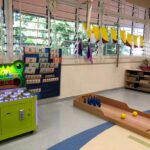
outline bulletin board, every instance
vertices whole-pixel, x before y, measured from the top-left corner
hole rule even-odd
[[[60,89],[61,69],[62,51],[61,49],[55,50],[53,50],[49,48],[43,48],[29,47],[25,47],[24,50],[24,59],[23,57],[25,64],[25,72],[24,72],[26,80],[26,86],[29,91],[34,93],[37,94],[38,98],[41,99],[50,97],[59,96],[60,94]]]

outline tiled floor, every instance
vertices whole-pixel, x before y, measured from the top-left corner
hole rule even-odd
[[[28,134],[9,140],[0,143],[0,150],[45,150],[55,144],[67,138],[83,131],[101,124],[105,122],[105,121],[99,118],[73,107],[73,102],[71,98],[70,100],[43,105],[42,104],[39,108],[39,123],[37,132],[36,132],[32,134]],[[133,107],[142,111],[146,110],[150,110],[150,94],[146,93],[138,92],[130,90],[122,89],[115,89],[117,90],[113,90],[102,92],[99,93],[99,94],[125,102],[131,107]]]

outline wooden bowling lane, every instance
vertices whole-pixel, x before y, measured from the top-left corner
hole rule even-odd
[[[79,97],[75,100],[74,101],[74,106],[97,116],[105,119],[114,123],[127,129],[135,132],[141,135],[150,139],[150,114],[147,114],[131,108],[125,103],[112,99],[103,96],[92,94],[86,94]],[[93,104],[88,104],[84,102],[84,99],[87,98],[92,97],[90,96],[95,97],[100,101],[101,105],[101,107],[96,106]],[[135,117],[131,114],[135,111],[138,112],[138,116],[136,117]],[[121,119],[121,114],[126,114],[126,118],[125,119]]]
[[[140,131],[149,133],[149,137],[150,135],[150,119],[146,117],[139,115],[136,117],[135,117],[131,114],[133,113],[123,109],[121,109],[117,107],[102,103],[102,105],[100,109],[101,109],[104,114],[104,116],[115,122],[117,122],[117,124],[124,124],[125,128],[126,126],[128,127],[135,128]],[[121,119],[120,117],[122,113],[126,114],[126,119]]]

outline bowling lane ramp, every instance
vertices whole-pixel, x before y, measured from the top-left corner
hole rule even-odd
[[[122,102],[114,100],[115,99],[109,99],[109,98],[93,94],[88,94],[78,97],[74,102],[74,106],[86,111],[100,117],[113,122],[117,124],[118,125],[135,132],[145,137],[150,138],[150,131],[149,133],[150,125],[150,115],[139,111],[128,107],[128,105]],[[101,103],[101,107],[97,107],[92,105],[87,105],[89,104],[85,103],[85,97],[87,100],[87,97],[96,97]],[[137,111],[138,112],[138,116],[136,117],[135,118],[132,114],[133,111]],[[125,113],[126,115],[126,119],[121,119],[120,117],[122,113]]]

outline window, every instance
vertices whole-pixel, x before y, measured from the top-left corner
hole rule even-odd
[[[140,36],[143,36],[144,30],[144,24],[139,24],[135,23],[134,26],[135,26],[133,32],[133,34],[138,36],[138,47],[133,49],[133,55],[136,56],[142,56],[143,54],[143,48],[140,47]]]
[[[50,24],[51,30],[51,47],[52,49],[56,49],[60,48],[62,49],[62,53],[64,56],[73,55],[74,53],[76,39],[75,38],[75,7],[70,6],[62,3],[58,3],[57,8],[55,14],[52,13],[51,20],[51,26]]]
[[[143,54],[143,48],[140,48],[140,40],[139,36],[142,35],[143,37],[144,24],[142,28],[140,28],[134,27],[133,29],[133,35],[138,35],[138,48],[134,48],[134,46],[132,46],[132,55],[135,56],[142,56]],[[129,56],[130,54],[131,47],[127,46],[123,43],[121,42],[123,41],[119,40],[120,44],[120,47],[121,51],[120,49],[121,55]],[[126,31],[126,37],[129,32],[131,35],[131,31],[132,29],[130,27],[123,27],[119,28],[122,29]]]
[[[112,39],[110,31],[113,26],[107,26],[108,30],[108,32],[109,42],[105,44],[104,43],[103,51],[103,55],[116,55],[117,51],[116,50],[116,43],[115,45],[112,41]]]
[[[13,0],[13,15],[14,19],[13,26],[13,49],[14,53],[18,54],[22,51],[24,46],[36,46],[45,47],[49,46],[53,49],[63,48],[63,55],[74,55],[75,49],[75,45],[77,38],[82,39],[84,48],[83,53],[84,57],[86,55],[88,39],[86,34],[83,28],[82,23],[87,21],[87,16],[86,5],[83,4],[80,8],[72,2],[68,4],[64,2],[58,2],[56,12],[49,14],[48,12],[47,5],[46,1],[41,0],[35,1],[25,0],[23,1]],[[91,26],[99,24],[102,26],[108,27],[109,33],[109,42],[106,44],[104,44],[100,47],[103,47],[103,55],[116,55],[116,45],[112,41],[110,30],[111,27],[116,27],[116,23],[118,22],[118,17],[120,16],[119,21],[119,29],[124,29],[128,33],[132,33],[131,29],[132,27],[132,20],[126,18],[132,16],[134,10],[134,17],[139,18],[144,21],[145,13],[145,9],[138,6],[134,6],[128,2],[115,0],[105,0],[105,2],[101,4],[99,1],[94,1],[91,16]],[[6,38],[6,28],[1,16],[0,34],[5,36],[1,36],[0,41],[0,53],[6,53],[6,44],[7,46]],[[121,41],[119,36],[120,51],[120,55],[125,55],[129,56],[131,51],[131,47],[127,46]],[[143,35],[144,26],[134,25],[134,34]],[[94,42],[93,34],[91,37],[91,47],[93,51],[93,55],[97,55],[96,40]],[[143,54],[143,50],[140,48],[132,48],[132,52],[134,56],[141,55]],[[120,15],[115,15],[112,13],[117,13],[119,10]],[[78,30],[77,32],[75,28],[78,23]],[[3,16],[3,12],[1,11],[0,15]],[[101,38],[99,43],[102,43]]]
[[[85,56],[87,52],[88,43],[87,45],[88,41],[88,38],[84,29],[83,28],[83,23],[79,23],[79,32],[78,30],[79,34],[79,39],[81,39],[83,43],[83,55]],[[93,34],[91,34],[91,40],[90,38],[91,42],[91,46],[92,50],[93,54],[92,52],[93,56],[97,55],[96,46],[95,48],[96,41]],[[91,24],[91,28],[92,30],[92,26]]]
[[[130,54],[131,47],[130,49],[130,47],[125,45],[122,41],[123,40],[119,39],[120,47],[120,55],[129,56]],[[125,30],[126,34],[126,38],[128,33],[131,34],[131,27],[121,27],[120,30]]]
[[[53,49],[58,48],[62,48],[63,54],[64,55],[73,55],[74,53],[75,36],[75,23],[73,22],[58,20],[51,19],[51,48]]]
[[[22,51],[23,46],[29,45],[30,46],[39,46],[44,47],[48,46],[48,36],[47,21],[46,17],[36,16],[31,14],[21,13],[14,12],[14,47],[13,49],[15,53],[19,53],[21,49]]]
[[[5,55],[7,53],[6,46],[7,42],[6,44],[6,36],[7,38],[6,33],[6,27],[4,21],[4,12],[1,6],[0,9],[0,55]]]

